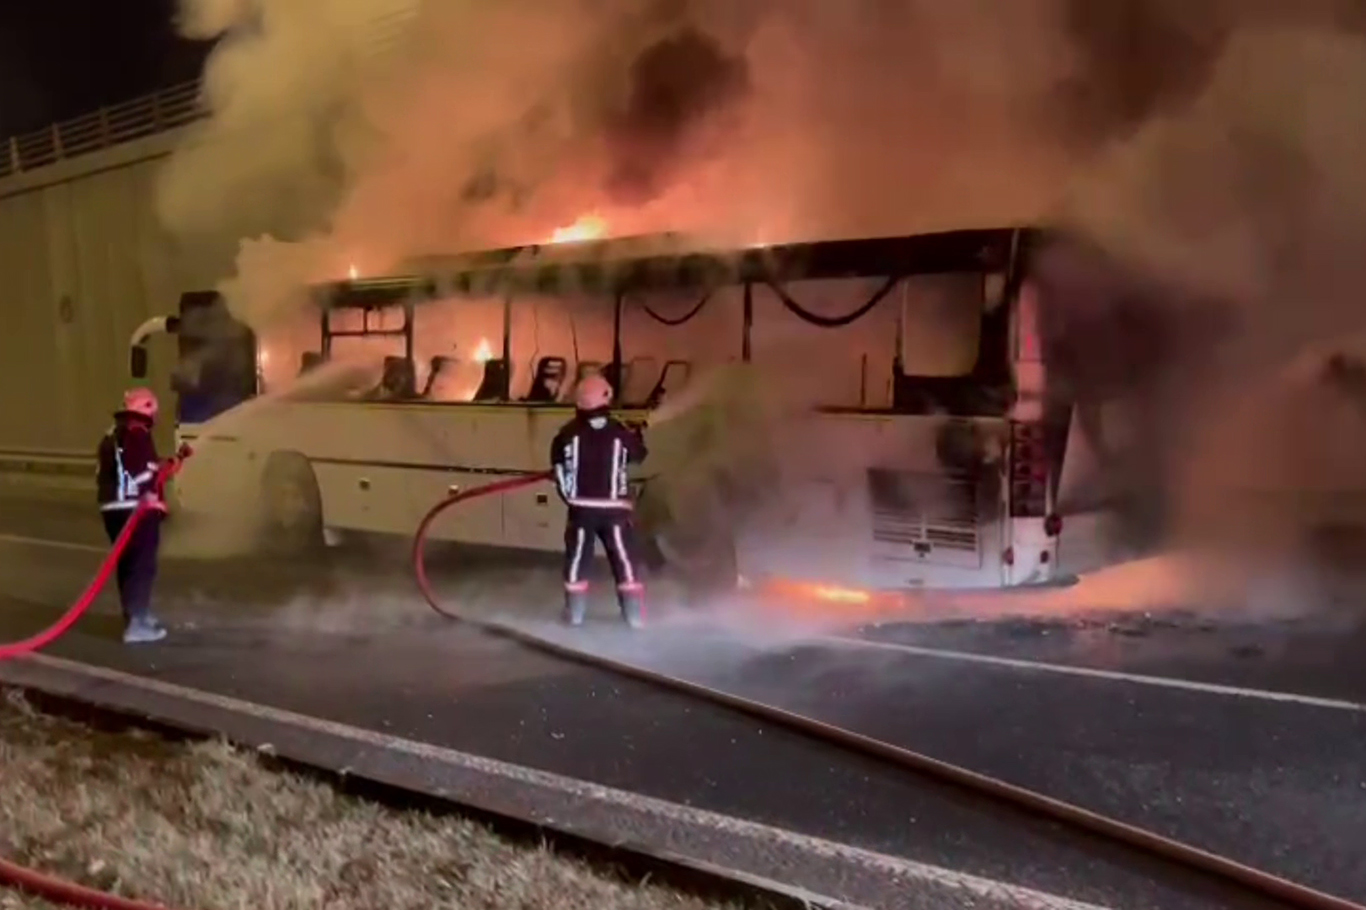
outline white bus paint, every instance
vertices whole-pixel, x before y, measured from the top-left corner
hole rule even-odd
[[[1169,677],[1147,675],[1014,658],[845,636],[824,636],[814,641],[844,646],[900,652],[912,656],[1022,670],[1105,680],[1209,694],[1301,705],[1318,708],[1355,712],[1366,712],[1366,704],[1294,693],[1241,687]]]
[[[139,690],[348,741],[362,747],[372,747],[528,786],[555,791],[582,801],[616,807],[695,829],[704,829],[803,853],[815,860],[837,860],[897,880],[907,888],[920,884],[959,891],[973,897],[1029,910],[1112,910],[1105,907],[967,873],[887,855],[804,834],[472,754],[187,687],[45,655],[32,655],[0,665],[0,679],[17,686],[34,685],[19,669],[29,663],[89,680],[96,687],[113,685]],[[782,883],[772,882],[780,890],[794,890]]]

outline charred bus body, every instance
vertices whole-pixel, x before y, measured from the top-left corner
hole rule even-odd
[[[671,567],[755,585],[788,583],[833,601],[917,588],[991,588],[1057,582],[1062,516],[1056,500],[1070,438],[1076,437],[1074,410],[1049,376],[1030,266],[1044,237],[1031,229],[1004,228],[718,251],[658,237],[533,246],[425,261],[398,276],[339,281],[315,287],[307,311],[262,336],[252,357],[233,347],[237,390],[283,387],[331,360],[360,355],[383,361],[376,383],[359,394],[294,396],[262,409],[201,458],[179,488],[186,508],[213,510],[205,489],[229,476],[260,495],[267,529],[276,542],[311,543],[328,532],[411,533],[423,511],[450,488],[543,470],[548,440],[567,416],[576,377],[600,369],[612,380],[624,418],[640,422],[703,376],[720,376],[694,406],[648,430],[653,462],[640,478],[646,529]],[[533,488],[474,503],[436,533],[454,541],[551,552],[560,548],[561,506],[548,491]],[[184,419],[179,432],[190,439],[206,428]],[[201,382],[195,394],[218,395]]]

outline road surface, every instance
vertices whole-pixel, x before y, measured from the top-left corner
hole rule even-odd
[[[913,616],[884,617],[877,626],[831,609],[796,623],[666,612],[646,635],[627,635],[602,603],[590,627],[573,635],[580,645],[793,710],[1088,807],[1353,900],[1366,898],[1366,668],[1354,659],[1366,637],[1346,614],[1254,623],[1238,614],[1096,612],[1011,617],[1008,603],[986,620],[917,621]],[[420,606],[399,549],[363,558],[334,551],[308,564],[251,561],[170,563],[163,578],[162,607],[177,633],[161,646],[130,650],[116,644],[117,621],[108,602],[52,654],[509,761],[1102,906],[1144,908],[1253,906],[1242,897],[1066,833],[777,730],[606,674],[564,664],[444,622]],[[8,592],[0,610],[6,638],[37,627],[78,590],[99,557],[100,527],[84,510],[15,502],[0,514],[0,567]],[[474,572],[441,556],[447,593],[554,636],[554,580],[538,569],[509,564]]]

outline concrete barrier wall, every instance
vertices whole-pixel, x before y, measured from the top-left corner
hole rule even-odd
[[[172,311],[182,290],[214,286],[226,264],[195,263],[181,255],[158,223],[154,206],[155,175],[178,137],[171,132],[0,179],[0,315],[0,470],[12,486],[27,477],[44,487],[60,477],[89,485],[93,450],[121,391],[129,384],[127,348],[131,332],[150,315]],[[152,385],[166,395],[168,348],[154,349]],[[153,343],[168,346],[168,338]]]

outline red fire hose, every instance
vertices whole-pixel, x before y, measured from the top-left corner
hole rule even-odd
[[[68,611],[46,629],[26,639],[0,646],[0,659],[10,659],[42,649],[66,634],[90,607],[106,585],[138,525],[154,507],[144,501],[137,506],[102,562],[94,577]],[[54,903],[97,910],[167,910],[162,906],[121,897],[92,889],[46,875],[0,858],[0,884],[23,890]],[[193,453],[189,446],[182,446],[173,457],[162,464],[152,484],[157,500],[163,496],[166,484],[179,470],[184,460]]]
[[[498,495],[545,481],[552,477],[550,471],[518,476],[469,489],[455,492],[439,502],[426,514],[420,523],[414,537],[412,558],[415,576],[419,588],[431,609],[446,618],[457,621],[465,621],[466,617],[444,609],[432,590],[425,566],[425,550],[426,540],[435,519],[449,509],[467,500],[490,495]]]
[[[162,906],[109,894],[45,875],[0,859],[0,883],[28,892],[53,903],[96,910],[168,910]]]
[[[1284,878],[1035,791],[777,707],[609,658],[581,651],[496,620],[477,618],[443,606],[431,587],[425,568],[425,542],[433,520],[448,509],[476,497],[500,494],[549,479],[549,473],[522,476],[458,492],[437,503],[421,521],[413,542],[413,566],[418,586],[428,605],[441,616],[468,624],[551,655],[615,673],[686,694],[892,764],[987,797],[1215,877],[1302,910],[1366,910],[1361,904],[1321,892]]]

